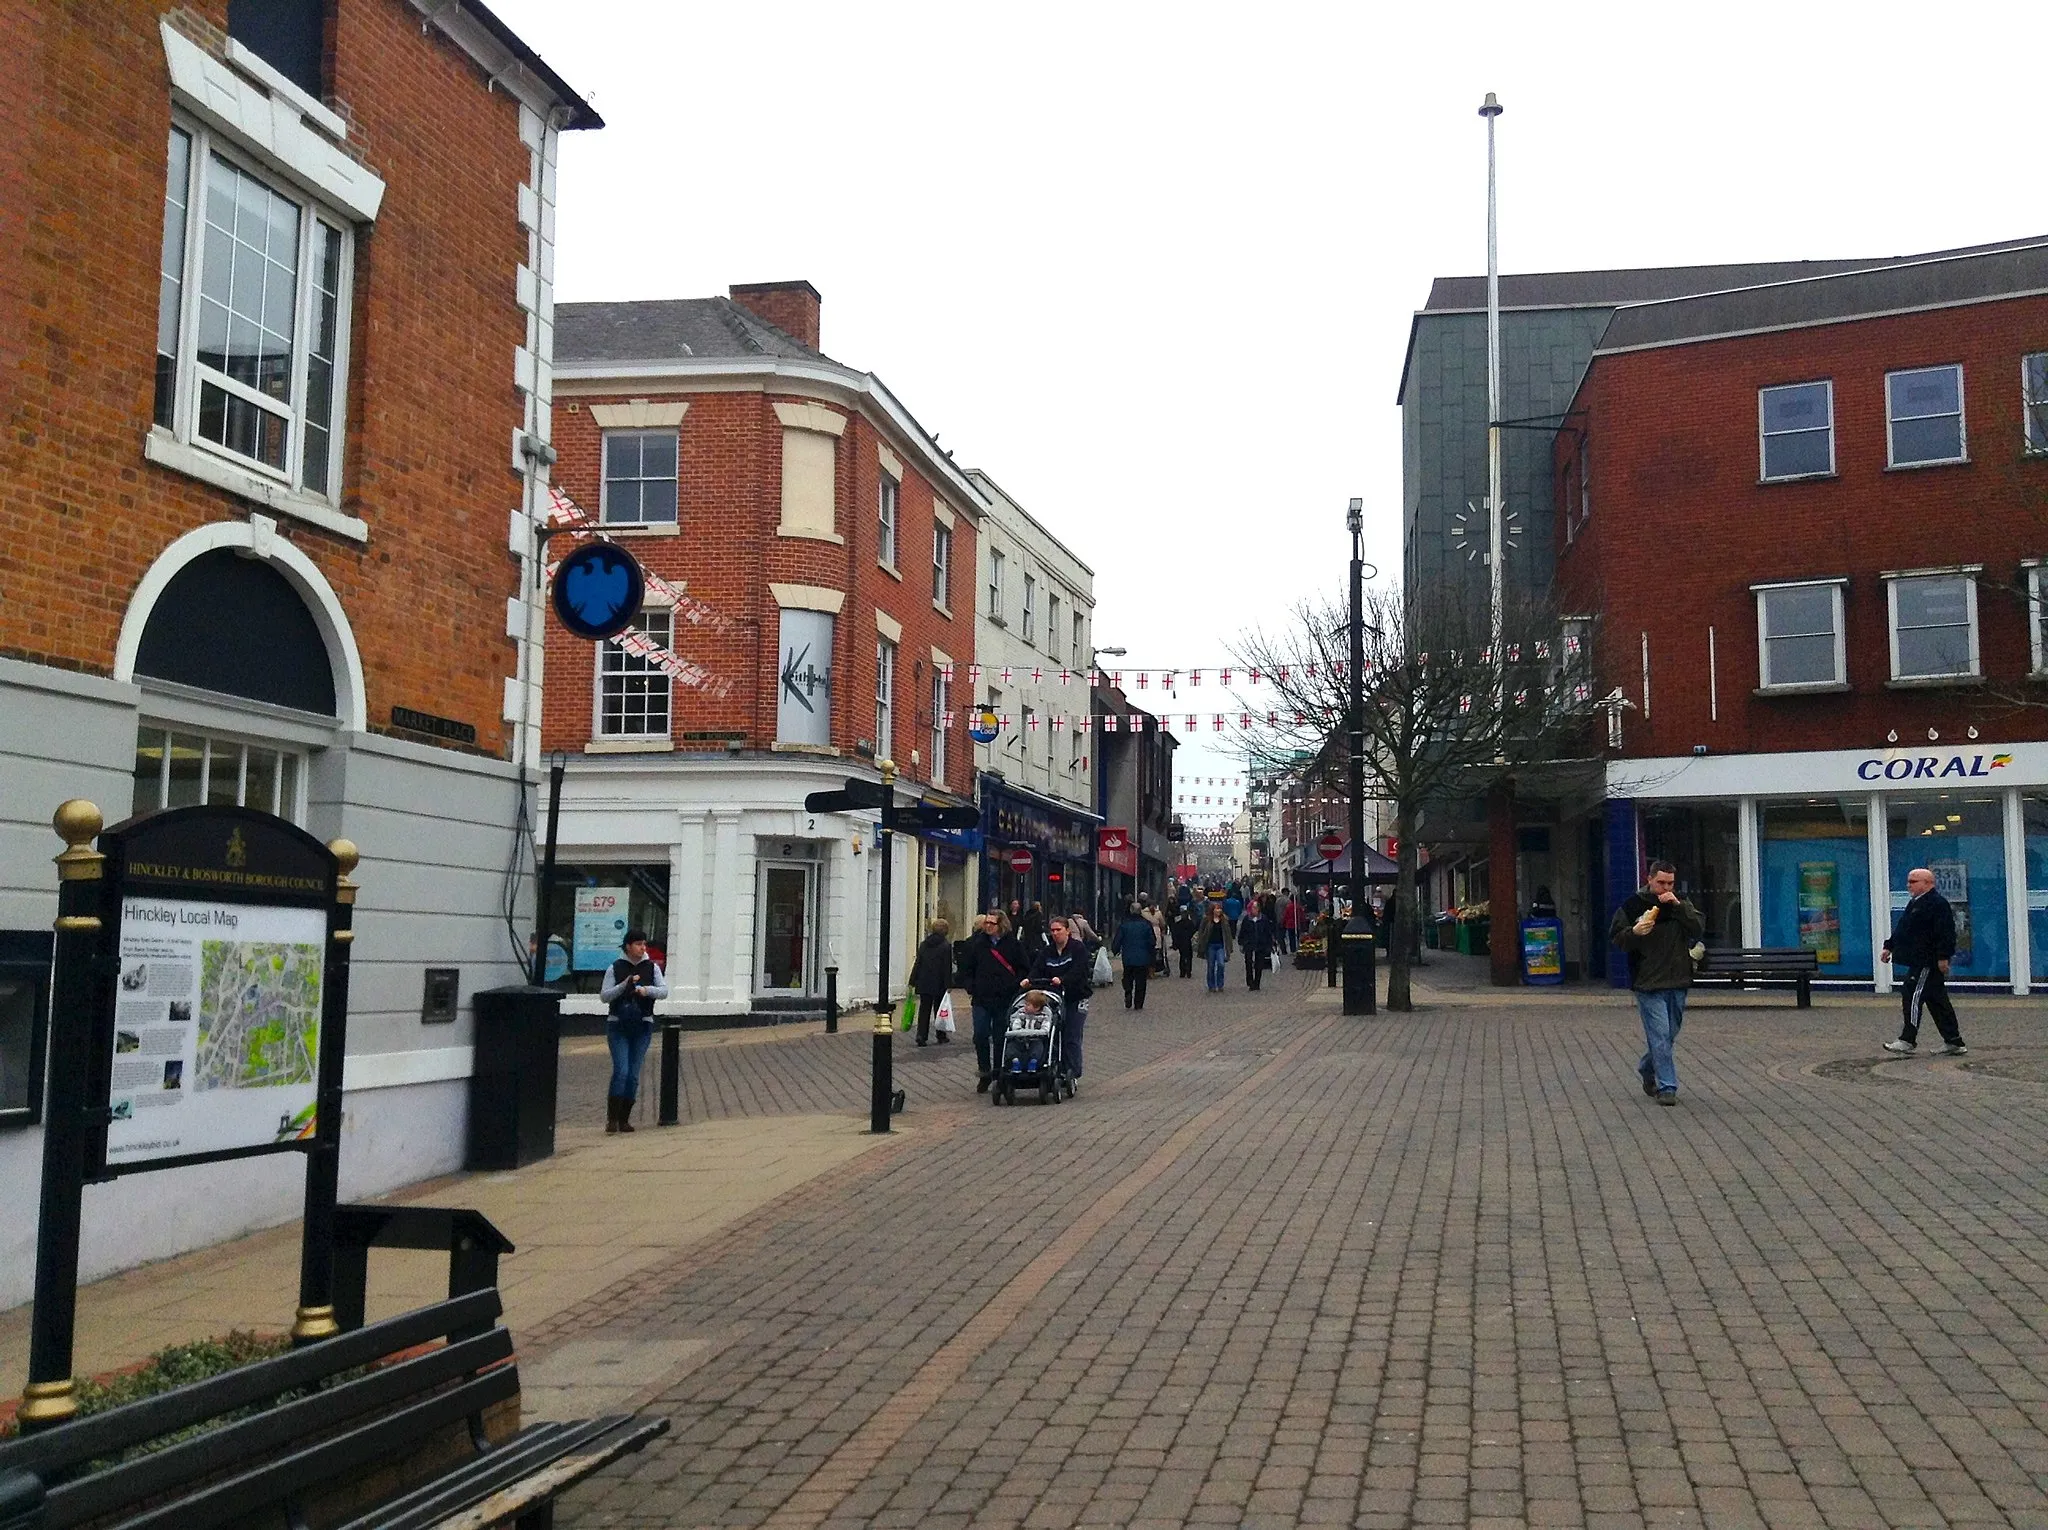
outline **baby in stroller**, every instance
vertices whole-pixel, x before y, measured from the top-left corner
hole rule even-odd
[[[1008,1027],[1004,1035],[991,1099],[993,1104],[1015,1104],[1018,1091],[1036,1088],[1041,1103],[1055,1103],[1063,1094],[1072,1092],[1062,1073],[1060,1044],[1062,1001],[1049,991],[1034,989],[1021,994],[1012,1007]]]

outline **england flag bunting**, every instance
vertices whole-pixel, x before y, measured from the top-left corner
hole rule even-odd
[[[1118,720],[1115,714],[1106,714],[1100,719],[1103,732],[1118,732]]]

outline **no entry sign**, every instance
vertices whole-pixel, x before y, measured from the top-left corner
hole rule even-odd
[[[1033,864],[1033,853],[1030,848],[1023,846],[1015,846],[1010,849],[1008,856],[1009,865],[1012,870],[1020,873],[1029,871]]]
[[[1343,849],[1345,842],[1342,837],[1333,832],[1321,836],[1317,842],[1317,849],[1322,859],[1329,861],[1336,859]]]

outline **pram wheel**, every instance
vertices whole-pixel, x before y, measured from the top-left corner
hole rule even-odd
[[[1044,1105],[1054,1103],[1058,1097],[1058,1083],[1054,1080],[1042,1079],[1039,1086],[1039,1104]]]

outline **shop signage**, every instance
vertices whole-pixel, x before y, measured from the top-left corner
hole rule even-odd
[[[640,614],[645,592],[645,577],[635,559],[624,549],[608,542],[589,542],[568,553],[555,568],[550,601],[557,618],[572,635],[600,642],[624,632]]]
[[[2013,757],[2010,753],[1953,754],[1945,758],[1939,755],[1887,756],[1864,759],[1856,768],[1857,777],[1866,781],[1901,781],[1958,777],[1983,778],[2010,765]]]
[[[1035,804],[1004,789],[1000,782],[984,777],[984,834],[992,843],[1022,843],[1034,846],[1049,859],[1079,861],[1088,859],[1095,847],[1092,824]]]
[[[573,964],[576,971],[601,971],[620,956],[627,927],[629,889],[622,887],[580,887],[575,890],[573,934]]]
[[[831,674],[833,658],[833,616],[828,613],[792,608],[781,611],[777,698],[777,742],[827,748],[831,743]]]
[[[1797,923],[1801,945],[1816,952],[1821,964],[1838,964],[1841,959],[1837,863],[1831,860],[1799,863]]]
[[[1126,829],[1112,827],[1098,829],[1098,863],[1105,868],[1135,877],[1138,872],[1139,855]]]
[[[1033,852],[1026,846],[1014,846],[1008,851],[1007,860],[1011,870],[1018,873],[1028,872],[1033,864]]]

